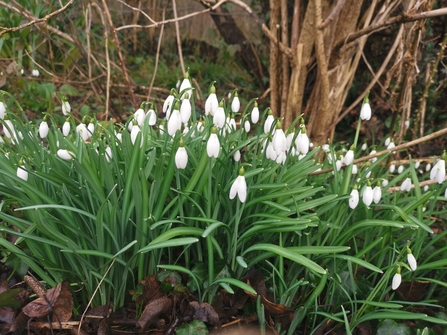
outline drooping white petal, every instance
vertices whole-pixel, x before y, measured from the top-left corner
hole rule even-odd
[[[62,132],[65,137],[69,134],[71,129],[71,125],[69,121],[65,121],[62,128]]]
[[[107,146],[105,149],[105,157],[107,162],[110,162],[113,156],[112,151],[110,146]]]
[[[189,99],[184,99],[181,104],[180,108],[181,122],[185,124],[189,122],[191,115],[192,107]]]
[[[176,153],[175,158],[175,163],[177,168],[180,169],[185,169],[188,162],[188,155],[186,149],[183,147],[179,147]]]
[[[402,278],[400,273],[396,273],[393,277],[392,282],[392,289],[395,290],[400,286],[402,279]]]
[[[71,161],[75,157],[74,153],[65,149],[59,149],[57,152],[58,157],[59,157],[64,160]]]
[[[369,207],[373,200],[373,191],[371,187],[371,186],[368,185],[363,193],[362,200],[365,205]]]
[[[413,272],[414,271],[417,269],[417,262],[413,254],[412,253],[408,253],[407,256],[407,260],[409,265]]]
[[[0,101],[0,119],[2,119],[3,120],[5,116],[6,108],[3,102]]]
[[[373,190],[373,200],[375,204],[376,202],[376,204],[381,200],[382,192],[380,186],[375,186]]]
[[[274,119],[273,115],[268,115],[265,121],[264,126],[264,133],[269,133],[272,127],[273,121],[274,123]]]
[[[26,181],[28,180],[28,173],[25,168],[24,166],[19,166],[17,169],[17,173],[16,171],[17,177],[18,177]]]
[[[233,99],[231,106],[231,109],[233,113],[238,113],[240,108],[240,101],[238,96],[235,96]]]
[[[216,111],[219,106],[219,103],[217,97],[215,93],[211,93],[208,97],[205,103],[205,115],[210,115],[214,116],[214,115]]]
[[[359,193],[357,189],[353,189],[350,194],[349,202],[349,206],[351,209],[355,209],[357,206],[359,202]]]
[[[170,94],[166,99],[163,104],[163,106],[162,110],[165,115],[166,113],[166,118],[169,119],[169,116],[171,111],[171,107],[173,103],[174,99],[174,95]]]
[[[240,161],[241,155],[240,151],[238,150],[234,153],[233,158],[235,162],[236,162]]]
[[[251,115],[251,120],[253,124],[256,124],[259,120],[260,115],[259,113],[259,109],[256,105],[252,110]]]
[[[276,129],[275,133],[273,136],[273,141],[272,139],[273,144],[273,148],[277,154],[278,155],[283,152],[287,149],[287,142],[286,137],[283,130],[280,128],[278,129]]]
[[[43,139],[47,137],[49,131],[49,127],[47,122],[46,121],[42,121],[39,126],[39,136]]]
[[[80,123],[76,128],[76,132],[78,132],[83,140],[86,141],[90,138],[90,133],[87,128],[87,127],[84,123]]]
[[[157,120],[157,116],[154,110],[150,108],[146,114],[146,118],[148,118],[148,122],[149,126],[151,126],[155,125]]]
[[[353,150],[349,150],[346,154],[344,158],[344,164],[348,166],[353,163],[354,157],[354,152]]]
[[[207,142],[207,148],[206,146],[207,153],[209,157],[213,157],[217,158],[219,154],[220,150],[220,143],[216,133],[212,133],[211,134]]]
[[[300,132],[297,137],[295,141],[296,148],[299,154],[300,153],[301,153],[305,155],[308,153],[309,149],[310,141],[308,137],[307,133]]]
[[[244,125],[244,129],[247,133],[250,132],[251,128],[251,125],[249,121],[247,120],[245,120]]]
[[[224,124],[225,126],[226,115],[225,117],[225,112],[223,107],[219,106],[216,111],[213,117],[213,124],[218,128],[223,128]]]
[[[176,131],[181,129],[182,121],[180,113],[180,111],[174,108],[170,117],[168,121],[167,127],[168,133],[170,136],[174,136],[176,132]]]
[[[67,116],[71,111],[71,106],[69,102],[67,101],[63,101],[62,104],[62,111],[64,116]]]
[[[191,96],[191,88],[192,88],[190,80],[188,78],[184,78],[180,86],[179,93],[181,93],[181,100],[185,99],[186,95],[188,98],[188,100]]]
[[[135,142],[137,138],[137,137],[141,130],[139,126],[138,125],[134,125],[131,131],[131,134],[130,135],[132,144],[135,144]]]
[[[405,191],[409,192],[411,190],[412,182],[411,184],[411,180],[408,176],[404,181],[401,186],[401,191]]]
[[[363,120],[370,120],[371,116],[371,108],[369,103],[366,103],[362,106],[360,114],[360,118]]]

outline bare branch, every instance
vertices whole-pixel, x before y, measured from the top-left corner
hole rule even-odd
[[[337,4],[329,15],[322,23],[320,27],[322,29],[326,28],[329,24],[341,11],[343,7],[346,0],[338,0]]]

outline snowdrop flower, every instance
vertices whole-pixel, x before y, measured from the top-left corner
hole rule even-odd
[[[0,119],[2,119],[3,120],[5,116],[6,108],[3,102],[0,101]]]
[[[366,102],[366,103],[362,105],[360,114],[360,118],[363,120],[370,120],[371,116],[371,108],[369,102]]]
[[[354,187],[350,194],[349,202],[349,206],[351,209],[355,209],[357,206],[359,202],[359,193],[357,187],[357,185],[354,185]]]
[[[189,77],[190,77],[189,72],[189,67],[185,74],[185,76],[180,86],[179,92],[181,95],[180,99],[182,100],[191,98],[190,97],[190,92],[192,88],[191,83]],[[188,93],[189,93],[189,95],[185,95]]]
[[[365,141],[362,145],[361,150],[364,151],[367,149],[367,144]]]
[[[424,185],[424,189],[423,187],[424,192],[427,192],[429,190],[429,186],[428,185]]]
[[[274,121],[273,113],[271,109],[269,107],[268,114],[268,115],[264,123],[264,133],[269,133],[272,127],[272,125]]]
[[[266,150],[266,158],[270,159],[271,160],[276,161],[278,154],[275,152],[272,141],[268,141],[268,144]]]
[[[370,178],[372,171],[371,170],[367,172],[366,177],[366,178]]]
[[[175,94],[176,93],[175,89],[171,89],[170,93],[166,99],[163,104],[162,110],[165,115],[166,113],[166,119],[169,119],[173,102],[174,102]]]
[[[446,173],[445,162],[444,158],[447,158],[447,155],[445,151],[444,152],[440,160],[435,164],[431,170],[430,174],[430,178],[431,180],[435,180],[435,178],[439,185],[440,184],[445,180]]]
[[[273,148],[277,154],[278,155],[281,153],[286,151],[287,147],[287,142],[286,137],[283,130],[282,131],[282,126],[281,122],[277,122],[276,126],[276,130],[273,136],[272,142],[273,146]]]
[[[445,191],[444,197],[447,198],[447,188]]]
[[[387,147],[387,149],[391,149],[395,147],[395,143],[394,142],[390,142]],[[397,153],[395,152],[397,151],[392,151],[393,154]]]
[[[177,168],[180,169],[185,169],[188,162],[188,155],[186,150],[184,146],[184,142],[182,137],[179,142],[179,146],[175,155],[175,163]],[[189,98],[185,97],[185,101],[186,100]]]
[[[81,138],[85,141],[87,141],[90,137],[90,133],[85,124],[86,123],[81,122],[76,128],[76,132],[80,134]]]
[[[179,105],[179,101],[176,101],[171,115],[168,121],[167,126],[168,133],[170,136],[174,136],[177,131],[181,129],[182,123],[182,119],[180,114]]]
[[[32,72],[32,76],[37,77],[39,77],[40,73],[39,70],[35,69],[33,69]]]
[[[426,169],[426,172],[430,171],[431,167],[431,165],[429,162],[426,166],[425,171]]]
[[[211,92],[210,93],[205,103],[205,115],[210,115],[214,116],[214,115],[216,111],[219,106],[219,102],[216,95],[216,90],[214,84],[214,82],[212,82],[209,91]]]
[[[395,171],[395,167],[396,169],[395,164],[391,164],[389,168],[389,172],[392,173],[396,172]]]
[[[409,192],[411,190],[412,182],[411,184],[411,179],[407,177],[401,185],[401,191],[405,191]]]
[[[16,174],[17,176],[18,177],[25,181],[29,180],[28,179],[28,172],[26,170],[22,160],[20,160],[19,163]]]
[[[236,130],[236,123],[234,118],[234,114],[233,116],[232,114],[230,118],[227,118],[226,125],[227,123],[227,128],[228,132],[232,132]]]
[[[139,126],[141,127],[143,125],[145,118],[145,112],[141,105],[140,108],[136,110],[133,116],[134,120],[136,120]]]
[[[293,132],[289,133],[286,137],[286,143],[287,149],[288,151],[291,147],[292,145],[293,137],[296,135],[294,134],[296,133]]]
[[[182,123],[186,124],[188,123],[191,116],[191,111],[192,109],[188,93],[185,94],[185,99],[183,99],[183,100],[180,107],[180,114]]]
[[[110,162],[113,156],[112,151],[110,146],[107,146],[105,149],[105,157],[107,162]]]
[[[235,162],[239,162],[241,157],[241,154],[239,150],[238,150],[233,154],[233,158]]]
[[[409,128],[410,122],[411,121],[407,120],[404,122],[405,130],[407,130]]]
[[[324,151],[325,152],[327,153],[330,152],[330,148],[329,144],[324,144],[323,143],[322,148]]]
[[[285,165],[284,164],[286,160],[287,156],[285,151],[280,152],[277,156],[277,157],[275,161],[280,164],[281,164]],[[299,160],[301,159],[300,157]]]
[[[13,139],[13,140],[17,138],[14,125],[13,124],[10,119],[5,119],[5,123],[3,126],[4,135],[8,138]]]
[[[225,117],[224,104],[224,100],[221,100],[217,109],[213,117],[213,123],[216,127],[221,129],[225,125],[226,115]]]
[[[248,132],[246,133],[250,132],[251,128],[250,122],[247,120],[245,120],[244,123],[244,128],[245,132]]]
[[[391,138],[389,137],[387,137],[384,143],[385,146],[387,147],[391,142]]]
[[[254,104],[254,106],[251,113],[251,120],[253,124],[255,124],[259,121],[259,117],[260,115],[257,101],[255,101]]]
[[[415,271],[417,268],[417,262],[414,256],[411,251],[411,249],[407,247],[407,261],[412,271]]]
[[[373,191],[370,184],[369,185],[369,181],[368,184],[362,196],[362,200],[365,205],[369,207],[371,204],[373,200]]]
[[[402,166],[401,164],[398,168],[397,172],[399,173],[397,174],[401,174],[403,172],[404,168],[403,164]]]
[[[340,170],[342,166],[342,157],[339,157],[335,163],[336,169],[337,171],[341,171]]]
[[[353,176],[354,175],[358,173],[358,168],[357,164],[353,164],[351,172]]]
[[[382,182],[382,187],[386,187],[388,184],[389,183],[388,180],[384,179]]]
[[[353,146],[351,146],[350,150],[347,152],[345,156],[343,161],[346,166],[348,166],[352,164],[354,159],[354,151],[352,150],[356,148]]]
[[[39,136],[43,139],[47,137],[49,131],[49,127],[47,121],[46,122],[47,117],[45,116],[39,126]]]
[[[382,193],[382,191],[379,183],[374,187],[373,192],[373,200],[376,205],[381,199]]]
[[[240,202],[244,203],[246,201],[247,193],[247,186],[246,181],[244,176],[245,172],[243,167],[241,167],[239,171],[239,175],[233,183],[231,187],[229,197],[230,199],[234,199],[237,193]]]
[[[297,137],[295,141],[295,145],[297,150],[297,153],[301,153],[305,155],[308,154],[310,141],[307,135],[305,126],[303,124]]]
[[[402,281],[401,272],[401,271],[400,267],[398,267],[396,272],[394,276],[393,275],[392,284],[392,289],[395,290],[399,287]]]
[[[93,119],[91,119],[87,127],[88,133],[89,131],[89,135],[90,137],[94,134],[95,128],[95,124]]]
[[[153,104],[151,102],[151,106],[146,114],[146,116],[144,117],[148,118],[148,125],[150,126],[154,126],[156,124],[157,120],[157,113],[155,112]]]
[[[134,145],[139,133],[140,133],[141,130],[137,123],[132,127],[131,133],[130,135],[132,144]],[[142,140],[141,143],[140,148],[142,144]]]
[[[417,169],[420,167],[420,161],[416,161],[414,165],[414,168]]]
[[[233,113],[238,113],[240,108],[240,101],[239,99],[237,90],[235,90],[233,99],[231,105],[231,109]]]
[[[213,157],[217,158],[219,154],[220,150],[220,143],[216,133],[217,133],[217,129],[214,125],[211,129],[211,133],[209,138],[207,142],[207,148],[206,146],[207,153],[210,158]]]
[[[61,105],[63,115],[66,116],[70,114],[71,112],[71,106],[67,99],[64,96],[62,99],[62,107]]]
[[[75,157],[74,153],[65,149],[59,149],[57,152],[58,157],[59,157],[64,160],[69,161],[73,160],[74,156]]]
[[[69,133],[71,129],[71,125],[68,118],[67,118],[63,125],[62,130],[63,136],[66,137]]]

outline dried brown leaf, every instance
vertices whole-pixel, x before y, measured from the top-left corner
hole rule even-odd
[[[53,322],[65,322],[70,320],[72,316],[73,300],[71,292],[69,287],[69,283],[67,281],[63,281],[61,286],[61,290],[59,295],[53,305],[54,314],[53,315]]]
[[[53,306],[59,296],[61,292],[62,287],[62,283],[60,283],[55,287],[50,289],[44,296],[37,299],[27,304],[22,310],[24,314],[30,317],[35,318],[39,318],[47,316],[53,310]]]
[[[171,309],[172,305],[172,301],[166,297],[162,297],[157,299],[153,300],[147,304],[140,318],[137,322],[137,326],[144,331],[150,324],[156,322],[159,316],[167,313]]]
[[[196,301],[192,301],[191,303],[190,301],[190,306],[193,310],[194,312],[193,316],[193,320],[199,320],[210,324],[214,326],[219,324],[219,317],[217,313],[213,307],[208,303],[204,302],[205,303],[199,303]]]

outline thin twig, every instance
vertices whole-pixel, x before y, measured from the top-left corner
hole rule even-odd
[[[134,7],[126,3],[125,1],[121,0],[117,0],[117,1],[126,6],[130,8],[135,11],[139,12],[140,13],[148,19],[151,23],[156,24],[158,23],[154,20],[147,14],[142,10],[139,8]]]
[[[157,46],[157,50],[155,60],[154,70],[149,88],[146,101],[149,101],[153,86],[156,76],[158,69],[159,57],[160,55],[161,45],[163,37],[164,27],[164,23],[161,27],[159,38]],[[162,22],[165,19],[166,5],[163,9],[162,16]]]
[[[344,5],[345,1],[346,0],[338,0],[337,4],[329,15],[322,23],[320,27],[322,29],[326,28],[333,19],[338,16]]]
[[[0,1],[0,5],[7,8],[12,10],[22,15],[28,19],[32,20],[28,22],[19,26],[8,28],[4,27],[0,27],[0,37],[8,32],[12,32],[17,31],[32,25],[42,24],[43,22],[45,28],[63,37],[73,43],[74,43],[74,39],[73,39],[68,35],[59,31],[59,30],[47,24],[46,21],[64,11],[72,4],[74,3],[74,0],[69,0],[66,5],[40,19],[33,16],[30,12],[21,10],[9,5],[2,1]]]

